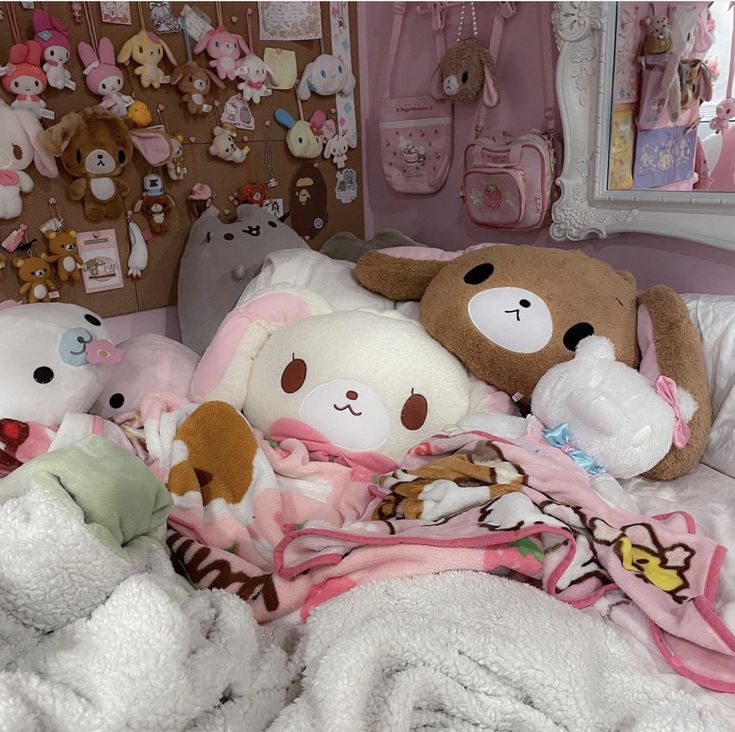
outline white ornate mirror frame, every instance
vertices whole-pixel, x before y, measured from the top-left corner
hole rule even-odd
[[[578,240],[595,236],[603,238],[623,232],[641,232],[694,240],[724,249],[735,250],[735,193],[634,191],[610,191],[607,187],[607,175],[617,2],[556,2],[552,17],[559,53],[556,77],[556,89],[564,136],[564,159],[562,173],[557,179],[561,193],[552,210],[551,236],[557,240]]]

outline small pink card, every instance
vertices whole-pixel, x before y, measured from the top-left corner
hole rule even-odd
[[[87,294],[118,289],[124,287],[121,265],[117,245],[115,229],[77,233],[77,243],[80,255],[85,264],[82,271],[85,290]]]
[[[132,25],[130,2],[124,1],[109,1],[103,0],[100,4],[100,10],[101,18],[103,23],[128,25]]]

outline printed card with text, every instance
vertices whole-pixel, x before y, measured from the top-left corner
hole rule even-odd
[[[101,1],[99,6],[102,22],[104,23],[126,25],[132,25],[131,11],[130,2],[124,1]]]
[[[117,243],[115,229],[81,232],[77,233],[77,243],[80,255],[84,263],[82,273],[86,293],[89,294],[123,288],[124,284]]]

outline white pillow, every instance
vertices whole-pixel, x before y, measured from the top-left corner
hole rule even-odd
[[[335,260],[314,250],[291,249],[275,251],[266,256],[263,266],[258,276],[251,280],[243,292],[237,304],[238,306],[251,299],[263,289],[272,285],[287,284],[308,288],[322,296],[333,309],[338,311],[365,308],[380,310],[396,309],[409,319],[419,320],[419,302],[398,303],[364,289],[357,281],[354,274],[355,264],[349,261]]]
[[[703,341],[704,357],[713,411],[713,424],[707,448],[702,459],[703,463],[730,476],[735,477],[735,324],[735,297],[712,295],[682,295],[693,321],[699,330]]]

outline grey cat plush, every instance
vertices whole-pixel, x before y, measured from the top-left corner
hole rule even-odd
[[[260,272],[265,256],[276,250],[308,247],[305,241],[288,226],[263,208],[251,205],[242,205],[237,208],[237,219],[231,223],[224,223],[215,215],[203,215],[193,225],[181,260],[178,284],[178,313],[183,343],[199,354],[204,352],[226,314],[233,308],[246,285]]]

